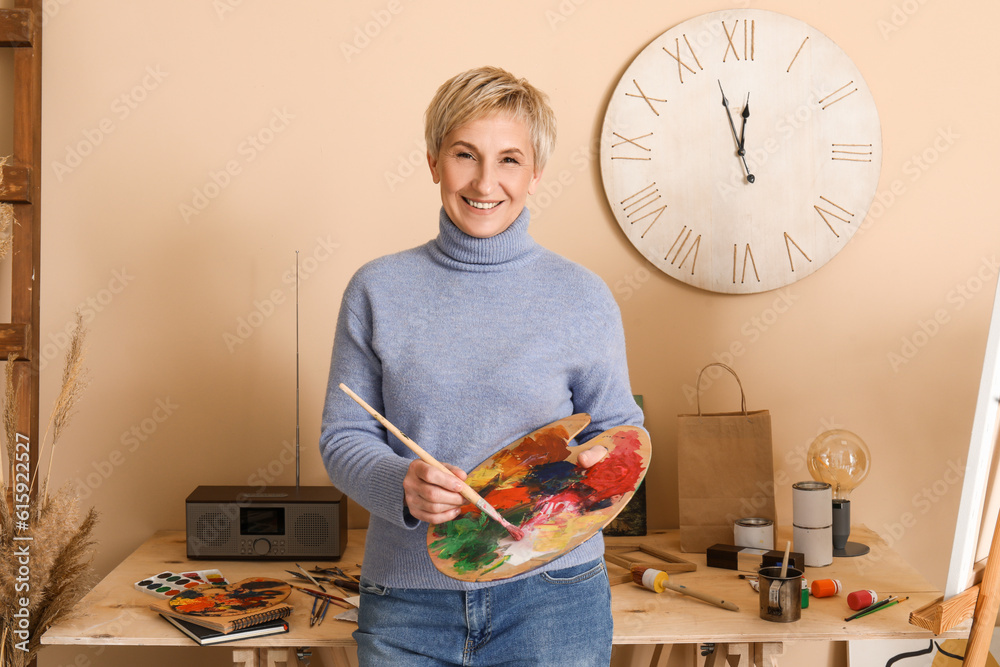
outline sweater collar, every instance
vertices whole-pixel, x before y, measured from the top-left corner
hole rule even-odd
[[[468,270],[494,270],[519,264],[529,258],[537,250],[538,246],[528,233],[530,214],[526,206],[509,227],[501,233],[489,238],[478,238],[470,236],[458,228],[450,219],[442,206],[439,221],[439,234],[432,244],[442,254],[449,264],[458,265]]]

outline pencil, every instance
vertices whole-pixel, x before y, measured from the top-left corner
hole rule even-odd
[[[466,483],[417,444],[379,413],[375,410],[343,383],[339,383],[339,388],[349,396],[392,433],[422,460],[426,463],[457,479],[460,484],[459,493],[491,518],[501,524],[516,541],[524,538],[524,532],[503,518],[491,505]]]
[[[309,624],[312,628],[315,624],[317,616],[316,610],[320,600],[318,597],[314,597],[312,608],[310,614],[310,620]]]
[[[331,602],[331,600],[324,600],[322,609],[321,614],[318,620],[317,625],[321,625],[325,617]]]

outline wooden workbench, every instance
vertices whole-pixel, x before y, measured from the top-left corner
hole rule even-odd
[[[719,649],[707,664],[725,664],[725,654],[743,656],[739,665],[776,665],[784,641],[830,641],[928,638],[932,633],[908,623],[909,613],[942,595],[872,532],[863,528],[855,528],[851,539],[871,546],[871,554],[857,558],[836,559],[833,565],[823,568],[806,568],[806,579],[835,578],[841,581],[845,590],[840,596],[812,600],[795,623],[775,623],[760,619],[757,593],[734,571],[706,567],[704,554],[681,554],[677,530],[657,531],[641,538],[606,538],[609,545],[641,542],[678,555],[698,565],[696,571],[672,575],[674,582],[736,602],[741,611],[728,611],[670,591],[658,595],[629,583],[612,586],[615,645],[648,645],[654,661],[663,665],[674,644],[718,643]],[[154,598],[133,588],[133,583],[163,570],[218,569],[232,582],[251,576],[272,576],[285,579],[288,563],[244,561],[187,561],[183,531],[157,531],[80,601],[77,615],[47,630],[41,641],[47,645],[194,646],[191,641],[147,608]],[[233,642],[234,664],[249,667],[295,664],[289,649],[306,646],[327,649],[335,664],[354,664],[353,623],[326,620],[322,626],[308,627],[309,603],[293,592],[294,613],[289,617],[290,633]],[[846,592],[871,588],[883,596],[892,593],[909,596],[909,601],[850,623],[843,620],[852,613],[846,603]],[[364,531],[352,530],[342,564],[353,565],[362,561]],[[966,637],[967,624],[950,631],[942,637]]]

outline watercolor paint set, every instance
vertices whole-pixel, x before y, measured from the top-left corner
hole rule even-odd
[[[228,582],[219,570],[214,569],[177,573],[167,571],[159,573],[135,582],[134,587],[141,591],[163,599],[170,598],[185,590],[208,584],[216,586],[226,586]]]

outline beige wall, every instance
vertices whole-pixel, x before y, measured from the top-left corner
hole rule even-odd
[[[853,430],[869,443],[875,460],[869,480],[854,494],[854,518],[878,531],[937,586],[944,586],[960,489],[950,469],[964,467],[996,277],[1000,233],[994,199],[1000,143],[994,41],[1000,6],[991,0],[767,1],[730,5],[693,1],[512,0],[504,3],[286,0],[48,0],[45,26],[42,321],[44,406],[50,406],[58,389],[65,329],[80,306],[89,320],[92,382],[54,466],[54,479],[74,484],[102,513],[95,567],[102,576],[157,528],[182,528],[184,497],[199,484],[246,484],[268,468],[280,484],[295,481],[283,447],[295,439],[295,297],[286,277],[301,250],[302,482],[326,483],[316,446],[336,311],[345,282],[359,265],[374,257],[421,243],[435,234],[439,197],[422,161],[422,111],[437,85],[458,70],[486,63],[502,65],[548,91],[559,119],[559,142],[534,205],[533,235],[540,243],[598,272],[611,286],[623,311],[634,391],[643,394],[656,455],[649,474],[649,521],[654,528],[677,525],[675,416],[693,409],[686,393],[701,366],[740,348],[732,362],[743,379],[751,409],[771,409],[778,480],[808,479],[802,454],[818,432],[837,426]],[[779,292],[744,296],[715,295],[689,287],[658,273],[626,242],[604,201],[594,146],[610,92],[629,61],[655,36],[686,18],[726,6],[749,6],[791,13],[823,31],[854,57],[873,91],[881,114],[884,154],[878,204],[850,245],[820,272]],[[41,665],[133,664],[134,652],[52,649]],[[707,410],[731,409],[738,395],[728,381],[706,392]],[[152,650],[145,664],[166,665],[193,651]],[[790,485],[778,487],[779,519],[790,522]],[[843,664],[843,653],[816,646],[804,650]],[[929,337],[919,333],[935,316],[942,322]],[[922,344],[905,359],[904,340]]]

